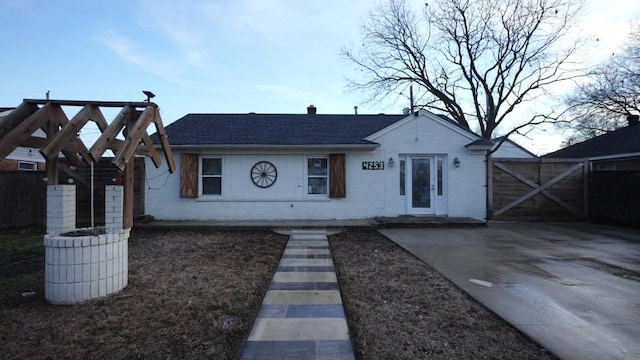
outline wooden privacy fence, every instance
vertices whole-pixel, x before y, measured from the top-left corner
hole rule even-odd
[[[58,177],[61,184],[67,184],[71,178],[72,183],[76,185],[76,224],[79,226],[91,226],[91,169],[90,165],[83,163],[73,166],[66,161],[61,161],[58,163],[59,173]],[[94,210],[95,224],[100,225],[104,224],[105,186],[118,184],[122,185],[124,181],[122,172],[112,165],[112,158],[103,158],[94,165]],[[145,165],[144,158],[140,157],[134,157],[134,187],[133,216],[144,215],[144,197],[146,189],[145,184]]]
[[[587,178],[588,168],[588,163],[584,161],[551,159],[515,159],[500,158],[489,159],[488,170],[488,218],[495,220],[554,221],[583,220],[588,218]]]
[[[47,174],[42,171],[33,172],[29,171],[12,171],[10,172],[0,172],[0,193],[2,197],[0,204],[0,229],[38,225],[45,226],[46,202],[46,184],[43,180]],[[58,164],[58,176],[60,184],[68,184],[70,178],[76,186],[76,225],[81,226],[91,226],[91,187],[90,166],[84,163],[72,165],[61,159]],[[112,158],[103,158],[94,165],[94,197],[95,225],[104,225],[104,185],[122,184],[122,173],[112,165]],[[133,216],[144,215],[144,197],[146,190],[145,181],[145,165],[144,158],[136,157],[134,165],[134,189]]]
[[[46,185],[43,180],[46,175],[44,171],[8,171],[4,172],[0,172],[0,192],[2,199],[0,202],[0,229],[24,227],[38,225],[44,225],[46,209]]]
[[[592,222],[640,228],[640,171],[596,171],[589,174],[590,212],[590,217]]]

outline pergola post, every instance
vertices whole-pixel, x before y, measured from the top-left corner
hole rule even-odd
[[[123,223],[123,229],[131,229],[133,226],[134,200],[134,186],[135,162],[133,156],[126,164],[124,174],[124,200]]]
[[[55,158],[47,160],[45,165],[46,167],[46,176],[48,180],[47,183],[49,185],[58,185],[58,160],[57,155]],[[52,119],[47,122],[47,130],[46,132],[49,139],[53,138],[57,133],[59,128],[59,124]]]

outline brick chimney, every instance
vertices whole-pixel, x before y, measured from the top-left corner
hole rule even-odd
[[[307,108],[307,114],[310,115],[316,115],[317,109],[314,105],[309,105]]]
[[[635,126],[639,124],[640,122],[640,115],[628,115],[627,117],[628,125],[631,126]]]

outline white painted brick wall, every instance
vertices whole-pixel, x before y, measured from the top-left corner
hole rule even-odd
[[[179,199],[179,176],[178,172],[167,179],[162,176],[166,168],[155,169],[152,164],[148,164],[147,178],[151,179],[157,177],[149,183],[151,188],[145,196],[147,213],[159,219],[174,219],[178,220],[201,219],[334,219],[365,218],[380,214],[384,209],[381,193],[372,194],[384,184],[384,171],[361,171],[361,161],[382,160],[375,152],[346,153],[347,198],[343,199],[331,199],[327,197],[306,195],[305,154],[274,155],[245,155],[249,161],[243,160],[247,165],[234,171],[222,171],[230,176],[223,179],[223,187],[225,183],[231,184],[230,189],[223,189],[223,197],[210,197],[208,202],[202,199]],[[240,185],[249,181],[249,171],[254,162],[265,160],[273,162],[278,170],[278,178],[272,189],[261,189],[251,184],[247,188]],[[239,157],[235,154],[225,154],[225,167]],[[179,154],[175,154],[176,163],[179,168]],[[289,184],[285,187],[279,189],[276,184]],[[328,156],[324,152],[315,156]],[[266,197],[270,192],[272,196]]]
[[[47,185],[47,221],[46,230],[47,234],[58,234],[73,231],[76,227],[76,189],[75,185]]]
[[[105,228],[107,233],[118,233],[122,231],[123,227],[123,205],[124,193],[123,186],[107,185],[109,186],[105,186]]]
[[[65,237],[55,234],[45,235],[45,298],[50,302],[56,304],[68,304],[77,303],[105,296],[119,291],[126,287],[128,282],[128,238],[130,233],[127,229],[116,234],[104,234],[96,236],[76,237]]]

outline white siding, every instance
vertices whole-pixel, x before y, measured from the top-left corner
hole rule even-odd
[[[392,156],[396,161],[400,155],[446,155],[445,167],[448,174],[448,215],[454,217],[469,217],[483,220],[486,216],[486,176],[485,155],[481,153],[472,154],[464,147],[475,139],[466,134],[462,134],[448,124],[435,120],[431,117],[422,115],[377,138],[375,141],[383,144],[380,151],[384,151],[383,158],[387,159]],[[395,166],[388,174],[386,181],[386,194],[385,198],[387,214],[393,215],[392,210],[402,209],[406,205],[399,195],[399,166]],[[462,165],[458,168],[454,167],[453,160],[457,157]]]
[[[18,147],[6,157],[6,159],[13,160],[25,161],[30,162],[44,163],[45,159],[42,156],[37,149],[33,149],[24,147]]]
[[[306,194],[306,157],[311,156],[327,156],[331,153],[344,153],[344,151],[317,152],[289,151],[252,152],[246,151],[202,152],[200,156],[219,156],[223,158],[222,196],[202,196],[196,199],[179,198],[180,164],[180,153],[173,150],[177,168],[176,174],[168,175],[166,164],[157,170],[147,158],[146,170],[149,188],[145,196],[147,213],[161,220],[205,220],[210,219],[229,220],[282,219],[359,219],[377,216],[395,216],[403,214],[403,203],[399,193],[399,155],[446,155],[446,165],[448,173],[448,216],[463,216],[484,220],[486,213],[486,171],[484,154],[470,154],[464,146],[475,139],[424,115],[404,120],[403,124],[387,132],[381,132],[375,141],[382,145],[374,151],[346,151],[346,199],[331,199],[326,196],[311,196]],[[258,161],[269,161],[277,167],[278,177],[273,186],[263,189],[252,184],[249,174],[251,167]],[[385,161],[385,170],[362,170],[362,161]],[[462,161],[459,168],[454,167],[452,161],[457,157]],[[395,167],[388,167],[388,160],[392,156],[395,162]]]
[[[45,162],[45,160],[38,150],[38,149],[22,147],[18,147],[6,157],[6,159],[23,161],[43,163]],[[45,138],[46,136],[43,130],[37,129],[32,136],[36,137]]]
[[[521,148],[515,144],[506,140],[492,155],[493,158],[532,158],[536,156]]]

